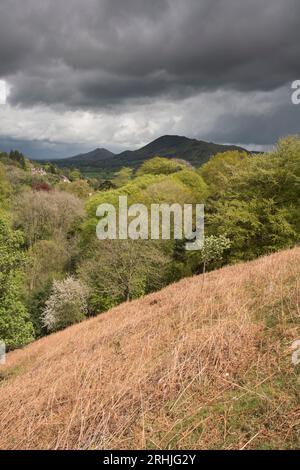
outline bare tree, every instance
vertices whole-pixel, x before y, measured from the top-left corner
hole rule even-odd
[[[165,273],[169,262],[168,256],[163,253],[158,244],[152,241],[138,240],[109,240],[99,242],[91,257],[83,262],[79,269],[79,275],[91,288],[98,295],[111,300],[111,304],[139,297],[148,291],[158,289],[163,285]]]
[[[28,245],[31,246],[38,240],[43,239],[47,239],[54,236],[59,237],[65,237],[75,226],[76,222],[83,218],[85,213],[82,201],[74,195],[59,191],[48,192],[40,191],[27,191],[15,197],[13,215],[15,226],[22,228]]]

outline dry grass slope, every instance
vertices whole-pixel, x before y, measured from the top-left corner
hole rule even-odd
[[[9,353],[7,364],[0,368],[0,448],[19,449],[125,449],[148,448],[155,449],[214,448],[223,449],[268,448],[300,448],[299,368],[292,365],[290,347],[292,342],[300,337],[299,325],[300,313],[300,249],[296,248],[248,263],[222,269],[203,276],[186,279],[159,292],[133,302],[124,304],[100,316],[38,341],[24,349]]]

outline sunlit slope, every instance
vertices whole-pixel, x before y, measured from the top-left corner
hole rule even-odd
[[[124,304],[102,315],[35,342],[24,349],[8,354],[6,366],[0,366],[0,448],[126,449],[145,448],[206,448],[229,449],[254,448],[300,448],[300,433],[299,370],[291,361],[291,343],[300,337],[299,325],[300,313],[300,247],[251,262],[230,267],[201,276],[186,279],[159,292],[133,302]]]

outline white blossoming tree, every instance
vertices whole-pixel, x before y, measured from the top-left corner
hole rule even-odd
[[[72,277],[69,277],[61,281],[54,281],[52,291],[50,296],[46,303],[43,313],[43,323],[48,331],[56,331],[81,321],[85,318],[87,311],[88,288],[80,281]]]
[[[217,236],[212,235],[205,237],[204,245],[200,251],[196,251],[191,255],[196,258],[197,262],[202,264],[203,273],[206,273],[206,268],[209,264],[213,262],[222,261],[224,252],[231,247],[231,241],[227,237],[223,235]]]

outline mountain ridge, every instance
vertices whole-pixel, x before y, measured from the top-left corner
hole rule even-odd
[[[146,160],[158,155],[162,157],[173,159],[183,159],[195,166],[199,166],[206,162],[209,158],[217,153],[221,153],[230,150],[248,151],[242,147],[231,145],[216,144],[212,142],[208,142],[177,135],[165,135],[159,137],[153,141],[138,149],[134,150],[126,150],[119,153],[114,153],[104,148],[97,148],[89,152],[57,160],[55,160],[55,164],[60,167],[70,167],[77,168],[83,171],[95,170],[99,169],[109,171],[117,171],[123,167],[128,166],[133,168],[137,168]]]

